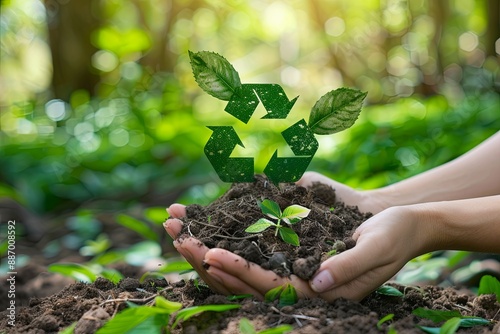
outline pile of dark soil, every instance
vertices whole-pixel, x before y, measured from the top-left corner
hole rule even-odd
[[[16,327],[7,327],[7,311],[0,312],[0,333],[55,333],[76,322],[74,334],[93,333],[116,314],[126,307],[126,301],[132,301],[137,304],[151,304],[156,296],[160,295],[171,301],[181,302],[186,307],[210,304],[240,304],[241,308],[220,313],[206,312],[181,324],[173,333],[239,333],[238,325],[243,317],[249,319],[257,331],[275,327],[280,324],[291,324],[294,328],[293,333],[374,333],[388,332],[389,326],[399,333],[423,333],[415,325],[438,326],[429,320],[413,316],[412,311],[419,307],[437,310],[456,310],[465,316],[476,316],[493,320],[490,325],[458,330],[458,333],[500,333],[500,306],[494,295],[475,296],[470,290],[428,286],[413,288],[392,284],[403,293],[403,297],[394,297],[373,293],[360,302],[339,299],[330,304],[321,299],[300,300],[295,305],[279,307],[278,302],[266,303],[250,298],[233,301],[213,292],[203,284],[192,281],[169,282],[157,279],[138,280],[142,273],[123,268],[126,278],[116,285],[102,278],[91,284],[76,283],[66,286],[63,290],[45,297],[34,297],[18,303]],[[313,275],[319,264],[335,246],[338,252],[356,246],[351,238],[353,231],[364,221],[371,216],[337,201],[333,189],[318,184],[309,189],[287,184],[276,187],[261,176],[257,176],[254,183],[236,184],[223,196],[207,207],[193,205],[188,207],[183,233],[195,236],[209,247],[223,247],[283,276],[293,273],[307,279]],[[272,229],[257,235],[250,235],[244,232],[245,228],[264,216],[257,204],[264,199],[276,200],[282,209],[292,204],[299,204],[312,210],[308,216],[293,227],[299,236],[301,247],[291,246],[275,236]],[[24,287],[36,287],[40,290],[50,282],[50,276],[31,270],[31,274],[19,272],[18,297],[27,297],[34,294]],[[390,313],[394,314],[393,320],[385,323],[378,330],[377,321]],[[287,266],[274,265],[276,254],[287,259]],[[7,286],[3,277],[0,289],[3,296]],[[38,284],[31,284],[31,280],[38,280]],[[40,282],[40,275],[46,276]]]
[[[377,333],[386,332],[389,326],[401,333],[423,333],[415,325],[438,326],[429,320],[417,318],[410,312],[419,306],[437,310],[458,310],[462,315],[483,317],[487,319],[497,319],[496,324],[466,329],[460,329],[457,333],[499,333],[498,314],[500,307],[494,295],[483,295],[477,298],[469,290],[461,291],[430,286],[416,289],[395,285],[400,291],[405,293],[404,297],[392,297],[373,293],[360,303],[341,299],[330,304],[321,299],[301,300],[296,304],[279,308],[276,303],[265,303],[249,298],[237,301],[230,301],[224,296],[215,294],[207,287],[188,281],[181,281],[173,283],[157,279],[147,279],[141,284],[138,279],[126,278],[116,285],[105,279],[100,278],[92,284],[76,283],[68,286],[58,293],[48,297],[31,299],[28,306],[19,308],[16,320],[16,327],[7,327],[6,311],[0,312],[0,332],[32,334],[55,333],[77,321],[74,334],[94,333],[118,312],[126,307],[125,299],[142,305],[151,303],[158,294],[170,300],[182,303],[185,307],[210,304],[230,304],[239,303],[241,308],[220,313],[206,312],[183,323],[172,333],[239,333],[238,326],[242,318],[248,318],[257,330],[275,327],[280,324],[290,324],[294,326],[293,333],[364,333]],[[394,313],[393,321],[384,324],[381,330],[377,329],[378,320],[389,313]]]
[[[187,215],[181,235],[194,236],[210,248],[224,248],[282,276],[296,275],[306,280],[310,279],[319,267],[320,263],[328,257],[328,253],[334,250],[338,253],[355,246],[355,242],[351,237],[357,227],[372,215],[368,213],[362,213],[355,207],[347,206],[336,200],[335,192],[331,187],[318,183],[307,189],[292,183],[276,186],[262,176],[256,175],[254,183],[243,183],[235,184],[221,197],[206,207],[191,205],[187,207]],[[270,228],[260,234],[250,234],[243,231],[249,226],[265,216],[257,204],[265,199],[270,199],[279,204],[282,210],[291,205],[296,204],[312,209],[309,215],[293,226],[294,231],[299,235],[300,247],[288,244],[275,235],[275,228]]]

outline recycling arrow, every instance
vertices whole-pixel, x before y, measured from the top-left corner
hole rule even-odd
[[[254,166],[254,159],[252,158],[230,157],[236,145],[244,146],[232,126],[208,126],[213,132],[204,149],[205,154],[216,171],[221,180],[225,182],[253,182]]]
[[[289,100],[281,86],[276,84],[242,84],[240,89],[234,94],[233,94],[226,107],[225,111],[232,115],[246,124],[252,116],[260,101],[266,109],[267,113],[262,119],[285,119],[288,115],[291,109],[295,103],[298,97],[291,100]]]
[[[305,171],[317,150],[319,145],[313,134],[332,134],[346,129],[353,125],[359,115],[363,101],[368,93],[348,88],[340,88],[329,92],[321,97],[312,108],[309,120],[309,126],[303,119],[282,132],[283,137],[290,147],[295,157],[278,157],[277,149],[265,168],[264,172],[273,183],[297,181]],[[202,51],[195,53],[189,51],[189,55],[194,77],[199,86],[207,93],[223,101],[229,101],[224,110],[247,125],[258,105],[262,103],[267,112],[263,119],[285,119],[294,105],[298,97],[289,100],[282,87],[277,84],[241,84],[238,73],[230,63],[222,56],[214,52]],[[232,126],[211,126],[213,132],[205,147],[205,153],[209,160],[221,179],[226,182],[253,182],[254,158],[248,158],[230,157],[236,145],[244,146]]]
[[[298,181],[305,171],[317,150],[319,145],[313,133],[307,124],[304,118],[282,132],[283,137],[290,147],[295,156],[296,157],[278,157],[277,150],[274,153],[264,170],[264,172],[267,176],[274,184],[278,184],[280,182],[293,182]]]

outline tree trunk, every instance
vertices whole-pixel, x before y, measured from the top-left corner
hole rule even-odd
[[[79,89],[87,90],[93,96],[95,85],[99,82],[99,77],[91,65],[91,60],[92,56],[97,50],[91,43],[91,34],[99,25],[98,19],[92,12],[93,6],[97,6],[94,0],[71,0],[63,2],[62,1],[46,0],[45,4],[47,11],[47,17],[49,32],[49,43],[52,54],[53,70],[52,87],[55,98],[59,98],[63,100],[68,101],[72,92]]]

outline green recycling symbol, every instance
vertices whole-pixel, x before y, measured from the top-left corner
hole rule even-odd
[[[319,146],[314,134],[331,134],[350,127],[358,117],[363,99],[366,97],[366,93],[346,88],[341,88],[326,94],[317,101],[310,114],[309,123],[302,119],[280,133],[293,153],[294,157],[279,157],[276,150],[265,168],[264,173],[270,181],[276,184],[283,182],[294,182],[300,179],[311,161]],[[212,96],[228,102],[224,110],[245,124],[250,120],[258,105],[262,103],[267,113],[262,119],[286,119],[298,97],[289,100],[281,86],[277,84],[241,84],[239,76],[231,64],[224,57],[212,52],[203,51],[196,53],[189,52],[193,73],[196,81],[201,88]],[[252,182],[254,178],[254,158],[248,157],[230,157],[236,145],[245,146],[232,126],[208,126],[213,131],[204,148],[205,154],[222,181],[227,182]]]
[[[274,183],[297,181],[304,173],[318,148],[318,142],[304,119],[302,119],[282,132],[283,137],[296,157],[278,157],[277,149],[264,170],[264,174]],[[209,126],[213,132],[204,149],[206,155],[222,181],[229,182],[253,182],[254,170],[254,158],[248,158],[230,157],[236,145],[244,146],[232,126]],[[224,110],[246,124],[261,101],[267,112],[263,119],[286,119],[297,98],[289,101],[282,87],[276,84],[242,84],[239,94],[233,94]]]

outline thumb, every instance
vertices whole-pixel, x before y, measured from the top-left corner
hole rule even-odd
[[[358,244],[351,249],[343,252],[330,258],[322,263],[318,272],[310,282],[311,288],[316,292],[320,293],[352,281],[377,267],[385,264],[383,255],[378,251],[373,250],[377,248],[369,243],[362,243],[360,239]]]

